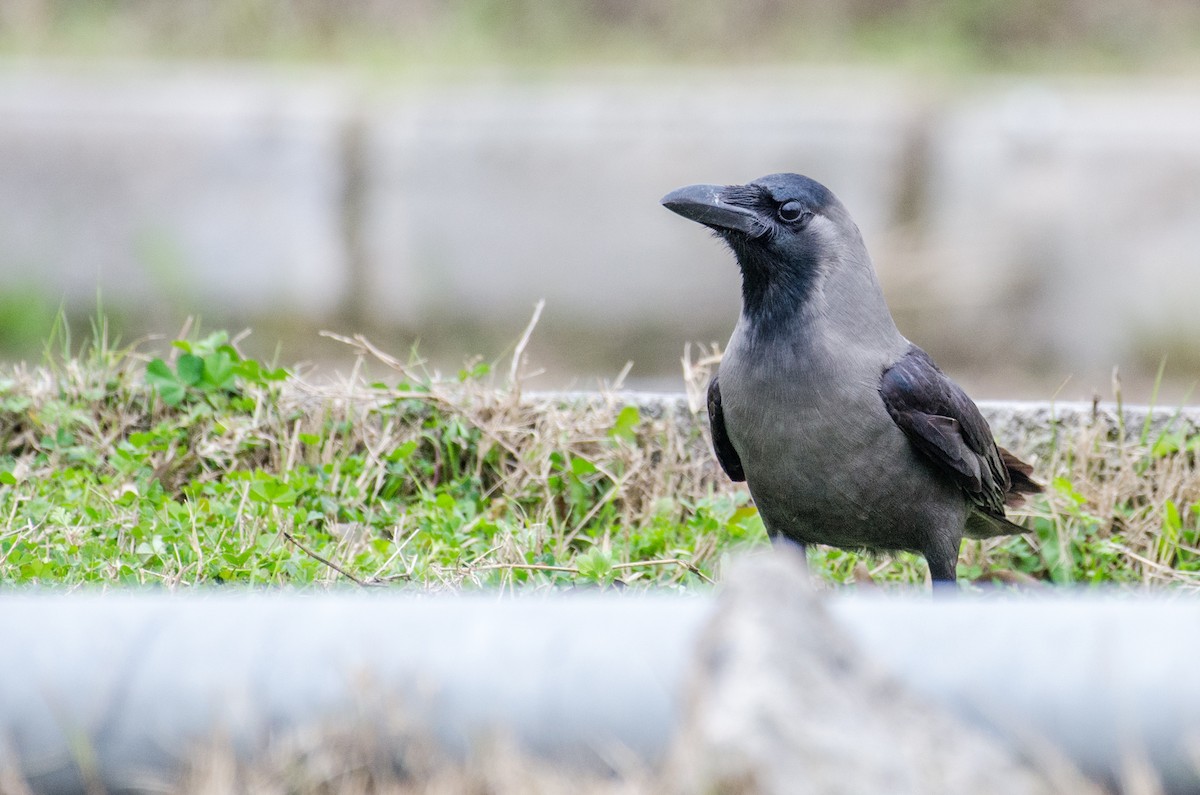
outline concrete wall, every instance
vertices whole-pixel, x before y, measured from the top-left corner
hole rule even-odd
[[[87,310],[100,286],[107,306],[151,313],[160,306],[254,317],[266,313],[359,322],[418,331],[429,325],[497,325],[510,340],[538,297],[546,297],[549,327],[667,329],[674,359],[684,340],[725,334],[737,312],[737,271],[719,244],[656,205],[661,194],[690,181],[735,182],[786,169],[805,172],[832,186],[859,220],[903,328],[928,348],[960,362],[998,357],[1010,367],[1036,366],[1057,382],[1065,372],[1106,371],[1115,362],[1156,359],[1160,348],[1185,349],[1200,332],[1200,85],[1012,80],[941,89],[881,74],[796,71],[619,73],[524,81],[487,78],[387,87],[342,75],[219,69],[85,71],[24,66],[0,70],[0,287],[35,287]]]
[[[168,298],[202,308],[215,305],[245,311],[271,305],[297,312],[325,312],[335,308],[349,278],[340,207],[343,189],[342,135],[350,107],[345,93],[327,87],[226,75],[147,76],[138,74],[61,74],[0,72],[0,278],[10,285],[33,284],[73,304],[94,305],[98,286],[111,306],[136,305]]]
[[[961,294],[1024,297],[1025,341],[1046,344],[1058,360],[1100,365],[1141,348],[1170,347],[1170,339],[1190,338],[1200,344],[1200,83],[1175,85],[1143,84],[1057,88],[1046,86],[1003,87],[968,98],[946,113],[931,139],[927,247],[946,267],[946,289]]]
[[[715,244],[659,207],[658,199],[672,188],[698,181],[733,182],[807,163],[842,191],[857,198],[860,219],[867,228],[886,229],[897,195],[909,108],[900,96],[869,85],[873,102],[845,103],[837,91],[811,90],[782,79],[748,86],[730,77],[707,80],[554,83],[531,85],[475,85],[429,88],[381,98],[373,105],[366,134],[367,191],[364,230],[370,314],[386,319],[427,306],[451,305],[467,313],[527,314],[536,296],[547,298],[549,310],[593,323],[628,322],[663,312],[670,316],[717,312],[736,316],[737,273]]]

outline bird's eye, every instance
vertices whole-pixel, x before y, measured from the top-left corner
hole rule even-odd
[[[791,223],[802,220],[806,222],[810,218],[812,217],[812,213],[806,212],[800,202],[796,201],[787,201],[778,208],[777,213],[778,217],[784,222]]]

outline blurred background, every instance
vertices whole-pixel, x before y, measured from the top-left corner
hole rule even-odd
[[[592,387],[633,363],[625,383],[638,388],[679,389],[684,344],[725,341],[738,314],[738,273],[730,255],[703,231],[659,207],[659,197],[682,184],[744,182],[773,171],[799,171],[828,184],[852,211],[865,235],[899,326],[977,397],[1087,399],[1112,396],[1112,369],[1119,366],[1126,400],[1150,401],[1162,365],[1161,402],[1182,402],[1200,377],[1200,4],[1186,0],[417,0],[1,0],[0,5],[0,359],[37,359],[61,306],[81,331],[100,305],[125,343],[152,332],[169,336],[195,315],[205,328],[254,329],[244,346],[251,354],[348,370],[351,353],[317,332],[364,333],[389,352],[419,351],[441,369],[456,370],[471,354],[499,360],[513,347],[539,298],[548,303],[529,347],[537,387]]]

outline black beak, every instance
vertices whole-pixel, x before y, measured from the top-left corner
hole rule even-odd
[[[767,231],[767,226],[760,222],[752,210],[726,201],[723,197],[726,186],[699,184],[677,189],[662,198],[661,203],[670,210],[684,217],[719,231],[731,230],[741,232],[753,238],[759,237]]]

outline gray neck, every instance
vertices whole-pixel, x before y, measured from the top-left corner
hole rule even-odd
[[[898,331],[886,303],[872,264],[856,227],[851,221],[846,227],[846,237],[828,243],[818,272],[814,274],[802,301],[785,317],[765,315],[744,301],[737,334],[741,343],[753,348],[787,347],[810,359],[827,357],[836,361],[857,353],[860,360],[873,360],[882,356],[888,363],[906,351],[909,343]]]

